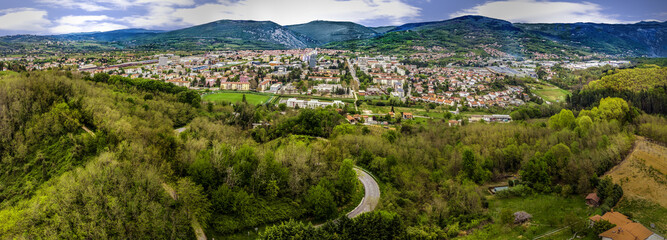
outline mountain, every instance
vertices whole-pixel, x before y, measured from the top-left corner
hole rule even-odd
[[[138,41],[144,44],[163,46],[177,48],[210,48],[214,47],[229,48],[270,49],[304,48],[316,45],[317,41],[311,39],[304,35],[296,33],[282,26],[270,21],[223,20],[159,34],[153,37],[138,39]]]
[[[379,34],[383,34],[395,28],[397,26],[381,26],[379,27],[371,27],[369,28]]]
[[[378,34],[377,32],[372,29],[356,23],[350,22],[319,21],[318,21],[314,21],[304,24],[292,25],[286,26],[288,29],[306,36],[317,41],[321,44],[338,41],[344,41],[356,39],[365,39],[373,37]]]
[[[452,52],[464,54],[474,50],[477,54],[484,54],[486,45],[512,55],[525,56],[525,51],[532,52],[562,53],[563,50],[569,50],[567,46],[562,45],[525,31],[507,21],[480,16],[464,16],[448,20],[433,22],[411,23],[396,27],[382,36],[371,39],[331,43],[325,46],[333,48],[344,48],[356,50],[366,50],[388,52],[415,52],[415,47],[434,48],[439,51]]]
[[[614,55],[661,57],[667,56],[667,22],[643,22],[632,24],[607,24],[585,23],[559,24],[534,24],[512,23],[507,21],[480,16],[463,16],[443,21],[410,23],[395,27],[391,26],[369,28],[352,22],[315,21],[303,24],[284,26],[268,21],[222,20],[168,32],[139,29],[129,29],[106,32],[82,33],[46,36],[26,35],[17,35],[0,37],[1,53],[16,52],[25,49],[44,49],[56,52],[98,51],[114,49],[161,50],[207,50],[230,49],[284,49],[314,47],[319,47],[388,52],[412,52],[424,50],[457,53],[461,59],[468,53],[473,52],[477,55],[505,56],[492,49],[516,56],[530,56],[538,53],[572,57],[578,55],[594,53],[604,53]],[[66,44],[51,44],[59,41],[71,41]]]
[[[119,30],[104,32],[77,33],[58,35],[52,36],[55,38],[76,41],[83,41],[88,40],[92,41],[109,42],[126,41],[135,39],[139,38],[150,37],[157,35],[165,31],[158,30],[133,29],[122,29],[124,30]]]
[[[596,52],[601,52],[609,54],[621,54],[633,56],[644,55],[652,57],[663,56],[667,56],[667,22],[641,22],[633,24],[607,24],[585,23],[561,24],[514,24],[525,30],[555,41],[572,46],[583,47],[589,48]]]

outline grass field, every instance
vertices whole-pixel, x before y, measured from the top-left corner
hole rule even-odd
[[[249,93],[220,92],[222,93],[215,93],[206,95],[203,97],[203,101],[210,102],[221,102],[226,101],[232,103],[241,102],[244,94],[246,97],[246,101],[251,104],[262,104],[269,100],[272,97],[268,95],[261,95]]]
[[[547,101],[554,102],[563,102],[566,100],[566,96],[571,94],[571,93],[565,90],[559,88],[555,86],[544,84],[531,84],[531,88],[532,86],[533,88],[531,91]]]
[[[619,183],[622,187],[624,192],[624,196],[617,206],[618,212],[631,213],[632,219],[641,223],[648,228],[657,232],[663,235],[667,234],[667,200],[667,148],[657,144],[647,141],[644,137],[637,136],[635,147],[627,158],[621,163],[608,172],[606,175],[611,177],[615,183]],[[649,227],[652,222],[656,225],[656,230]]]
[[[621,163],[605,174],[611,177],[615,183],[619,183],[622,187],[624,191],[624,196],[627,196],[646,199],[660,205],[667,209],[667,148],[654,143],[648,142],[645,138],[637,136],[636,145],[628,157]]]
[[[550,102],[565,102],[567,95],[568,95],[572,94],[566,90],[564,90],[552,85],[542,84],[537,83],[539,84],[533,84],[529,85],[534,88],[531,91],[541,97],[541,98]]]
[[[489,213],[493,218],[495,223],[486,225],[481,229],[475,230],[469,235],[460,238],[462,239],[532,239],[539,236],[554,230],[560,229],[568,225],[562,221],[567,214],[575,214],[581,217],[587,217],[592,214],[595,210],[585,205],[583,197],[578,196],[564,197],[556,195],[533,195],[523,198],[518,197],[505,199],[495,199],[493,196],[489,201]],[[524,211],[533,216],[529,224],[510,226],[499,223],[500,212],[508,208],[511,212]],[[568,228],[563,230],[555,234],[539,239],[567,239],[573,236]]]

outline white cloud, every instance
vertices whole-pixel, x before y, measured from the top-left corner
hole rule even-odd
[[[10,9],[2,10],[0,13],[5,15],[0,15],[0,30],[15,31],[35,32],[40,31],[44,31],[46,26],[52,24],[46,17],[48,13],[46,11],[28,8],[20,8],[18,9]]]
[[[58,34],[73,33],[83,32],[108,31],[123,29],[127,28],[127,26],[116,23],[112,23],[117,20],[112,18],[105,15],[91,15],[87,16],[65,16],[57,20],[54,27],[50,28],[50,32]]]
[[[222,19],[269,20],[284,25],[303,23],[315,20],[351,21],[358,22],[379,19],[387,19],[393,24],[400,24],[419,15],[421,9],[407,4],[400,0],[348,0],[344,1],[338,0],[274,0],[270,1],[262,0],[219,0],[219,2],[200,5],[193,8],[176,9],[173,14],[174,17],[181,19],[183,23],[192,25],[205,23]]]
[[[127,9],[131,7],[171,6],[190,6],[194,4],[194,0],[36,0],[39,2],[51,6],[74,9],[81,9],[85,11],[95,12],[96,11],[105,11],[123,9]]]
[[[538,23],[562,23],[585,22],[608,23],[620,23],[621,21],[608,14],[602,13],[602,7],[598,4],[587,2],[576,3],[539,0],[503,0],[501,1],[491,1],[451,14],[450,17],[456,17],[466,15],[481,15],[489,17],[502,19],[513,22]]]

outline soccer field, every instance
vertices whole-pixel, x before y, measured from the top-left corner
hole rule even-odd
[[[241,102],[244,94],[245,94],[247,102],[251,104],[256,104],[255,105],[264,103],[271,98],[271,96],[265,95],[260,95],[249,93],[237,93],[226,92],[222,93],[209,94],[203,97],[203,100],[207,102],[221,102],[226,101],[232,103]]]

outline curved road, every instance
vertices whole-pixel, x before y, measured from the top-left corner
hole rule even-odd
[[[355,168],[358,178],[364,186],[365,191],[365,195],[360,204],[353,210],[347,214],[347,218],[353,218],[361,214],[366,212],[370,212],[374,210],[378,203],[381,195],[379,186],[372,176],[367,173],[359,168]]]

